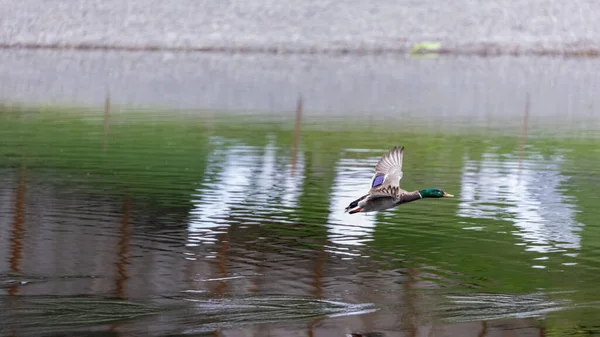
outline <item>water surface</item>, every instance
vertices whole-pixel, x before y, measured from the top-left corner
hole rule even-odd
[[[5,108],[0,111],[0,301],[3,335],[24,336],[54,335],[153,336],[344,336],[352,333],[356,336],[496,336],[509,331],[513,336],[590,335],[598,331],[598,269],[600,265],[597,186],[599,179],[598,133],[587,127],[584,135],[573,121],[566,133],[530,124],[526,111],[515,123],[490,122],[485,130],[465,123],[458,131],[452,124],[436,126],[392,118],[386,123],[353,123],[334,115],[305,117],[284,111],[277,118],[227,112],[123,111],[52,108]],[[422,200],[384,212],[348,215],[343,207],[366,191],[377,159],[396,144],[406,148],[402,187],[408,190],[441,187],[456,198]]]

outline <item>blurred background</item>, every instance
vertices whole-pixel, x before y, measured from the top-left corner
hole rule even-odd
[[[398,0],[337,2],[324,0],[235,2],[231,1],[78,1],[0,0],[0,319],[1,336],[590,336],[600,334],[598,276],[600,253],[596,186],[600,183],[600,106],[597,92],[600,82],[600,3],[588,1],[459,1],[447,2]],[[349,215],[343,208],[367,192],[377,159],[396,145],[405,146],[402,187],[408,191],[437,187],[455,195],[454,199],[425,199],[377,213]]]

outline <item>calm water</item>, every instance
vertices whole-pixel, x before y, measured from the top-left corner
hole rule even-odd
[[[352,123],[335,116],[307,119],[288,111],[280,117],[211,112],[140,112],[5,108],[0,111],[0,334],[8,336],[181,336],[531,336],[588,336],[600,331],[600,244],[599,209],[600,157],[598,132],[585,123],[562,124],[560,130],[528,121],[527,112],[513,123],[495,122],[483,129],[465,124],[431,127],[431,123],[401,121]],[[365,192],[378,157],[395,145],[405,145],[403,189],[442,187],[456,198],[422,200],[380,213],[345,215],[344,206]]]

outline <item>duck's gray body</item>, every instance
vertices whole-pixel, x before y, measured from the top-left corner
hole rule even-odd
[[[395,207],[399,205],[402,202],[393,197],[378,197],[380,198],[371,199],[364,202],[362,208],[361,212],[367,212],[383,210]]]

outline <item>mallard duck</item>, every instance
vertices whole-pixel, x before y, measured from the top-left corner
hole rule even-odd
[[[400,188],[399,184],[403,174],[402,169],[404,146],[398,148],[396,145],[392,150],[382,156],[375,168],[375,173],[371,181],[371,187],[368,193],[352,202],[345,208],[345,212],[352,214],[359,212],[367,212],[384,210],[395,207],[401,204],[410,202],[424,198],[431,198],[454,197],[453,195],[445,192],[438,188],[433,188],[409,192]]]

